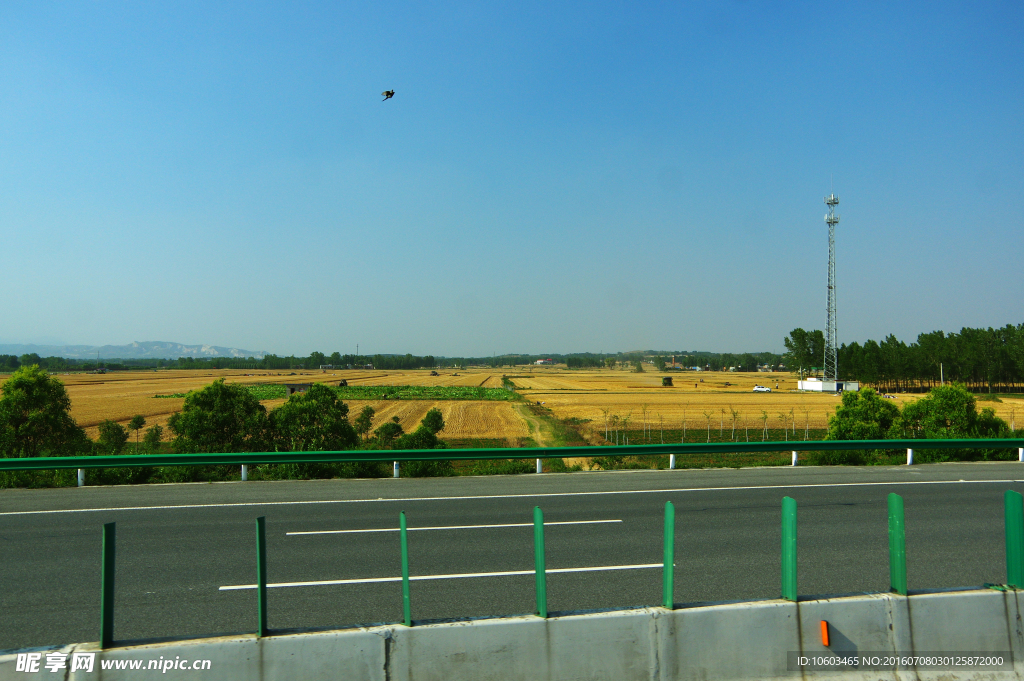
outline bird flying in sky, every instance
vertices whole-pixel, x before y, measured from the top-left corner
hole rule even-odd
[[[395,92],[394,90],[388,90],[381,93],[384,98],[385,99],[381,101],[386,101],[386,100],[391,98],[394,96]]]

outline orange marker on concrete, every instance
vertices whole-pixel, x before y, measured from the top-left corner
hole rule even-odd
[[[821,628],[821,633],[822,643],[824,647],[829,647],[829,635],[828,622],[822,619],[820,624]]]

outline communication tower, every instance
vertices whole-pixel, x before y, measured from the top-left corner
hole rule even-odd
[[[835,272],[835,263],[834,244],[835,226],[840,222],[840,216],[835,213],[835,208],[839,203],[839,198],[833,193],[823,199],[829,210],[824,220],[828,225],[828,275],[827,298],[827,321],[825,335],[824,362],[823,380],[833,381],[838,379],[837,351]]]

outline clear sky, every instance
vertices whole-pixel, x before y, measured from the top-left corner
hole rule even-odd
[[[790,329],[825,327],[827,246],[824,199],[833,177],[841,218],[837,231],[838,327],[840,342],[1024,322],[1024,3],[809,2],[221,3],[196,3],[5,2],[0,10],[0,237],[5,295],[0,314],[0,342],[99,344],[154,340],[213,344],[290,354],[355,350],[456,356],[514,352],[606,352],[644,348],[779,352]]]

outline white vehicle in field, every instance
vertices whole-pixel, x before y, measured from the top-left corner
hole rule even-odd
[[[759,385],[755,385],[753,389],[753,392],[763,392],[770,393],[771,389],[768,387],[763,386]]]

